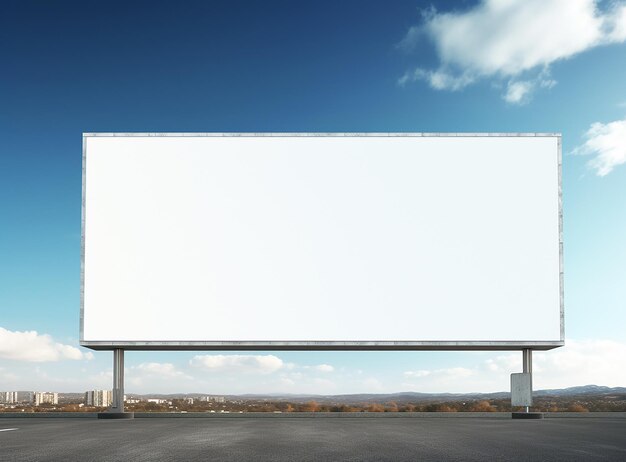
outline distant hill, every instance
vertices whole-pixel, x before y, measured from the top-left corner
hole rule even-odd
[[[251,399],[258,400],[262,399],[301,402],[314,400],[323,403],[327,402],[338,403],[353,403],[386,402],[393,401],[399,403],[409,403],[474,400],[495,399],[504,399],[510,397],[510,392],[474,393],[432,393],[410,392],[399,392],[388,394],[357,394],[335,395],[240,395],[239,399]],[[560,389],[534,390],[534,397],[549,396],[567,397],[572,396],[605,396],[617,394],[626,394],[626,387],[611,387],[592,385],[587,385]]]
[[[584,386],[580,386],[558,389],[538,390],[534,392],[534,395],[539,396],[604,396],[616,394],[626,394],[626,387],[610,387],[594,385],[586,385]]]
[[[139,398],[180,399],[185,398],[198,398],[204,396],[223,396],[230,401],[237,400],[255,400],[302,402],[315,401],[322,403],[346,404],[351,403],[376,403],[393,401],[399,404],[404,403],[426,403],[431,402],[497,399],[509,398],[510,392],[476,393],[433,393],[411,392],[399,392],[384,394],[354,394],[332,395],[298,394],[258,394],[224,395],[208,393],[142,394],[129,393],[126,397]],[[533,394],[537,397],[571,397],[575,396],[596,397],[626,394],[626,387],[610,387],[594,385],[586,385],[559,389],[535,390]],[[59,393],[59,399],[73,400],[82,397],[83,393]]]

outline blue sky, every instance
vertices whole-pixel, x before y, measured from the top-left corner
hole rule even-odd
[[[567,347],[536,355],[535,389],[593,383],[625,386],[626,326],[626,131],[626,5],[622,2],[510,0],[504,7],[492,2],[347,1],[189,2],[3,2],[0,16],[0,389],[79,391],[110,386],[111,354],[78,348],[82,132],[378,131],[447,132],[562,132],[564,163],[563,173]],[[406,391],[487,391],[508,389],[508,374],[521,368],[521,353],[402,352],[392,353],[300,352],[222,353],[208,357],[202,352],[127,353],[127,392],[202,392],[213,393],[284,392],[331,393]]]

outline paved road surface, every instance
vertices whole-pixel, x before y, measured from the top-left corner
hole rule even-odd
[[[88,419],[0,419],[0,444],[0,461],[229,461],[432,461],[592,461],[599,460],[626,461],[626,418],[550,419],[532,421],[485,418],[405,419],[348,418],[344,419],[320,418],[285,419],[240,418],[236,419],[176,419],[160,418],[119,421]]]

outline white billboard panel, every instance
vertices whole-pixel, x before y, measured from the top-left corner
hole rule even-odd
[[[561,247],[560,166],[560,135],[401,134],[85,134],[84,139],[83,230],[83,290],[81,308],[81,344],[96,348],[290,349],[398,349],[555,347],[563,343]]]

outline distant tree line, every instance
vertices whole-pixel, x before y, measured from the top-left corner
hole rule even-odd
[[[282,400],[261,399],[257,400],[241,399],[227,401],[223,403],[216,403],[201,401],[190,402],[180,399],[173,399],[168,403],[159,403],[143,401],[125,405],[127,411],[144,412],[279,412],[283,413],[298,412],[468,412],[508,412],[520,410],[522,408],[512,408],[508,398],[436,402],[367,402],[343,403],[310,401],[304,402],[297,402]],[[543,412],[626,412],[626,393],[601,396],[535,397],[532,410]],[[49,412],[53,411],[78,412],[88,412],[101,411],[105,408],[97,408],[76,403],[66,403],[61,405],[53,405],[45,404],[40,406],[26,405],[17,406],[22,412]],[[16,412],[16,406],[0,407],[0,412]]]

